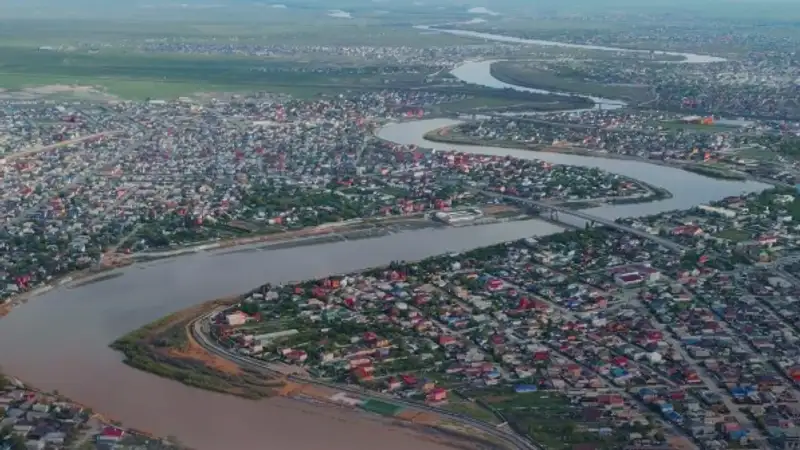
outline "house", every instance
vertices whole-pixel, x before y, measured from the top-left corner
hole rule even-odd
[[[374,379],[374,366],[361,366],[354,369],[352,373],[355,378],[358,382],[368,382]]]
[[[378,341],[378,337],[376,333],[372,332],[365,332],[363,338],[364,342],[370,344],[374,343]]]
[[[306,351],[300,350],[292,350],[284,355],[287,361],[300,363],[305,362],[308,356]]]
[[[602,394],[597,397],[597,403],[604,406],[609,407],[620,407],[624,405],[624,400],[621,395],[613,394]]]
[[[439,345],[444,346],[455,344],[457,341],[455,337],[450,335],[440,335],[438,341]]]
[[[230,326],[235,326],[242,325],[247,321],[247,316],[244,312],[239,311],[232,313],[225,316],[226,323]]]
[[[404,374],[405,375],[400,375],[400,377],[402,381],[407,387],[411,387],[416,386],[418,382],[417,378],[412,375]]]
[[[17,425],[13,425],[11,432],[16,435],[23,436],[23,437],[28,435],[35,428],[31,425],[27,424],[15,424]]]
[[[767,246],[771,246],[777,243],[778,240],[776,236],[772,235],[762,235],[764,236],[760,236],[757,240],[760,245]]]
[[[693,225],[686,225],[684,226],[680,226],[676,227],[671,230],[671,234],[676,235],[691,236],[689,237],[697,236],[703,233],[703,230],[699,226]]]
[[[443,401],[447,399],[447,391],[443,388],[435,388],[430,391],[426,397],[426,400],[430,402],[439,402]]]
[[[635,272],[623,274],[618,274],[614,276],[614,280],[616,284],[622,287],[628,287],[637,285],[642,283],[646,280],[639,273]]]
[[[125,433],[122,429],[116,427],[110,426],[106,426],[96,438],[98,442],[118,442],[124,437]]]
[[[66,434],[62,432],[49,432],[43,436],[41,440],[48,444],[59,445],[63,445],[66,439]]]

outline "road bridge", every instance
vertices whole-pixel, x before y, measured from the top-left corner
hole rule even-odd
[[[481,191],[482,194],[513,201],[533,206],[548,214],[550,219],[554,221],[559,221],[559,215],[566,215],[576,217],[588,221],[589,225],[592,226],[599,224],[654,242],[676,252],[682,252],[686,250],[686,247],[663,237],[656,235],[625,225],[617,223],[613,220],[600,217],[578,210],[571,209],[546,202],[503,194],[491,191]]]

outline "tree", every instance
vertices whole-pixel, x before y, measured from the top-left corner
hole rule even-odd
[[[25,438],[17,434],[12,434],[9,436],[7,436],[6,441],[10,446],[11,450],[27,450],[26,442]]]

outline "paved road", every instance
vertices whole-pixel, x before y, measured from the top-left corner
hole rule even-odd
[[[409,408],[439,415],[477,429],[517,450],[543,450],[543,448],[516,434],[500,429],[492,424],[477,420],[471,417],[433,407],[423,403],[409,401],[347,385],[337,384],[300,376],[291,375],[286,378],[292,382],[312,384],[376,400],[386,401]],[[235,354],[220,346],[209,337],[206,326],[207,320],[214,314],[213,312],[197,319],[190,325],[190,329],[195,339],[204,349],[221,357],[232,361],[240,365],[281,376],[286,375],[275,370],[267,363]]]
[[[592,222],[598,223],[618,230],[656,243],[676,252],[682,252],[687,249],[683,246],[668,239],[628,226],[617,223],[610,219],[603,218],[589,214],[579,210],[574,210],[567,208],[553,205],[546,202],[508,195],[490,191],[479,191],[486,195],[524,203],[547,210],[553,210],[561,214],[577,217]]]
[[[47,151],[66,146],[83,142],[88,140],[95,139],[105,136],[112,136],[116,134],[116,131],[106,131],[69,140],[63,141],[53,144],[34,148],[13,153],[4,157],[6,162],[12,161],[16,159],[38,153]]]

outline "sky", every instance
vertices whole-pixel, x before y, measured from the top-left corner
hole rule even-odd
[[[68,12],[71,17],[84,15],[94,17],[115,16],[127,12],[149,10],[185,10],[226,11],[231,14],[240,11],[250,11],[274,4],[282,4],[293,10],[337,10],[354,11],[366,9],[398,11],[413,9],[430,12],[434,6],[444,6],[448,9],[466,11],[471,8],[482,7],[507,15],[589,13],[598,13],[611,11],[636,13],[657,12],[670,12],[697,13],[707,17],[718,16],[728,18],[750,19],[758,17],[778,20],[782,18],[793,19],[800,18],[800,0],[0,0],[0,17],[53,16]]]

